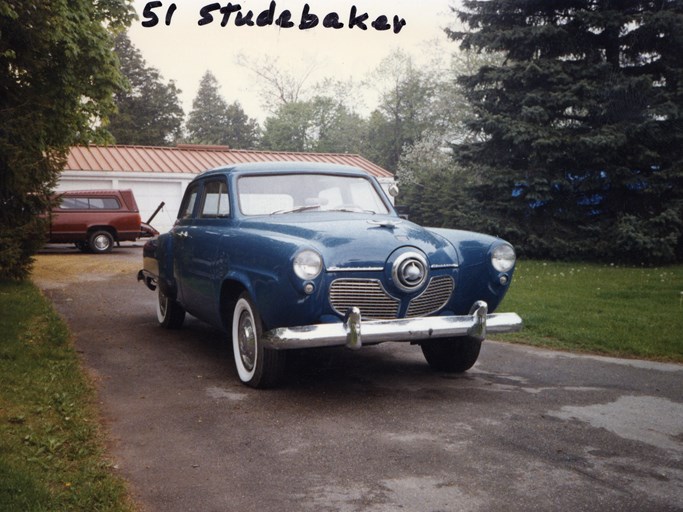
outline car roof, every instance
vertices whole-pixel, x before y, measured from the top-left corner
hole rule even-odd
[[[131,192],[131,189],[105,189],[87,190],[78,190],[58,191],[55,193],[59,196],[71,196],[75,195],[82,196],[111,196],[118,195],[122,193]]]
[[[299,173],[338,173],[365,176],[370,176],[369,173],[359,168],[346,165],[299,161],[293,161],[283,162],[274,161],[270,162],[246,163],[219,167],[206,171],[199,176],[204,177],[216,174],[223,174],[228,173],[232,174],[273,173],[277,172],[292,173],[294,172]]]

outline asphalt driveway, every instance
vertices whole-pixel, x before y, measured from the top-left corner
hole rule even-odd
[[[430,372],[418,348],[403,344],[385,344],[353,352],[338,348],[300,353],[289,359],[289,378],[281,389],[257,392],[240,384],[223,335],[190,318],[181,331],[165,331],[157,326],[154,310],[155,295],[134,279],[141,262],[141,245],[127,245],[108,255],[89,256],[56,247],[39,256],[35,279],[70,325],[86,367],[94,375],[117,469],[127,479],[143,511],[333,512],[558,511],[683,511],[683,365],[580,356],[486,341],[478,364],[466,375],[457,377]]]

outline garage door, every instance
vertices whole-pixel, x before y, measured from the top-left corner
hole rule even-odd
[[[122,189],[129,188],[133,190],[139,207],[142,219],[145,223],[154,212],[161,202],[165,203],[164,207],[152,221],[152,225],[159,231],[163,233],[169,230],[172,226],[175,220],[186,184],[184,181],[172,181],[152,180],[148,181],[140,180],[129,180],[119,179],[118,187]]]

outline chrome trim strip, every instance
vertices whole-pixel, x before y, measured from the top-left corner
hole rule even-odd
[[[328,272],[363,272],[373,271],[378,272],[384,270],[384,267],[327,267],[326,270]],[[453,268],[459,268],[459,264],[455,263],[450,264],[432,264],[429,268],[433,270]]]
[[[385,267],[329,267],[325,269],[328,272],[356,272],[383,271]]]
[[[470,315],[423,317],[409,319],[379,320],[361,322],[358,310],[351,308],[344,322],[283,328],[277,328],[264,333],[262,340],[265,347],[271,349],[291,349],[336,346],[347,346],[356,349],[363,345],[390,341],[401,342],[418,342],[425,339],[470,336],[484,339],[487,333],[496,333],[515,332],[522,328],[522,319],[515,313],[487,314],[486,303],[479,301],[473,305]]]

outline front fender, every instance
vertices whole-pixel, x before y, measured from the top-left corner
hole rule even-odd
[[[458,254],[459,258],[460,268],[480,265],[485,262],[490,247],[495,243],[502,240],[492,236],[473,232],[443,228],[426,228],[430,231],[440,236],[449,242],[454,247]]]
[[[225,275],[221,289],[222,299],[226,297],[225,293],[226,287],[233,291],[228,296],[233,297],[235,288],[244,289],[249,293],[260,315],[266,329],[284,325],[292,325],[310,322],[320,316],[324,299],[324,287],[316,285],[314,294],[307,294],[299,287],[295,287],[288,275],[254,268],[240,268],[232,270]],[[283,307],[287,304],[291,307]]]
[[[265,233],[250,229],[243,229],[238,233],[225,240],[224,246],[225,254],[220,259],[224,262],[223,283],[230,281],[238,283],[248,292],[255,304],[266,327],[278,326],[287,319],[288,312],[284,304],[296,304],[306,298],[302,292],[296,290],[292,282],[292,258],[301,245],[301,240],[285,234],[281,234]]]
[[[507,243],[502,239],[488,235],[466,231],[438,228],[429,228],[429,230],[443,237],[451,243],[459,254],[460,262],[459,280],[455,311],[466,311],[477,300],[485,301],[488,305],[491,312],[495,311],[507,292],[514,273],[514,266],[509,272],[499,272],[491,265],[491,252],[496,245]]]

